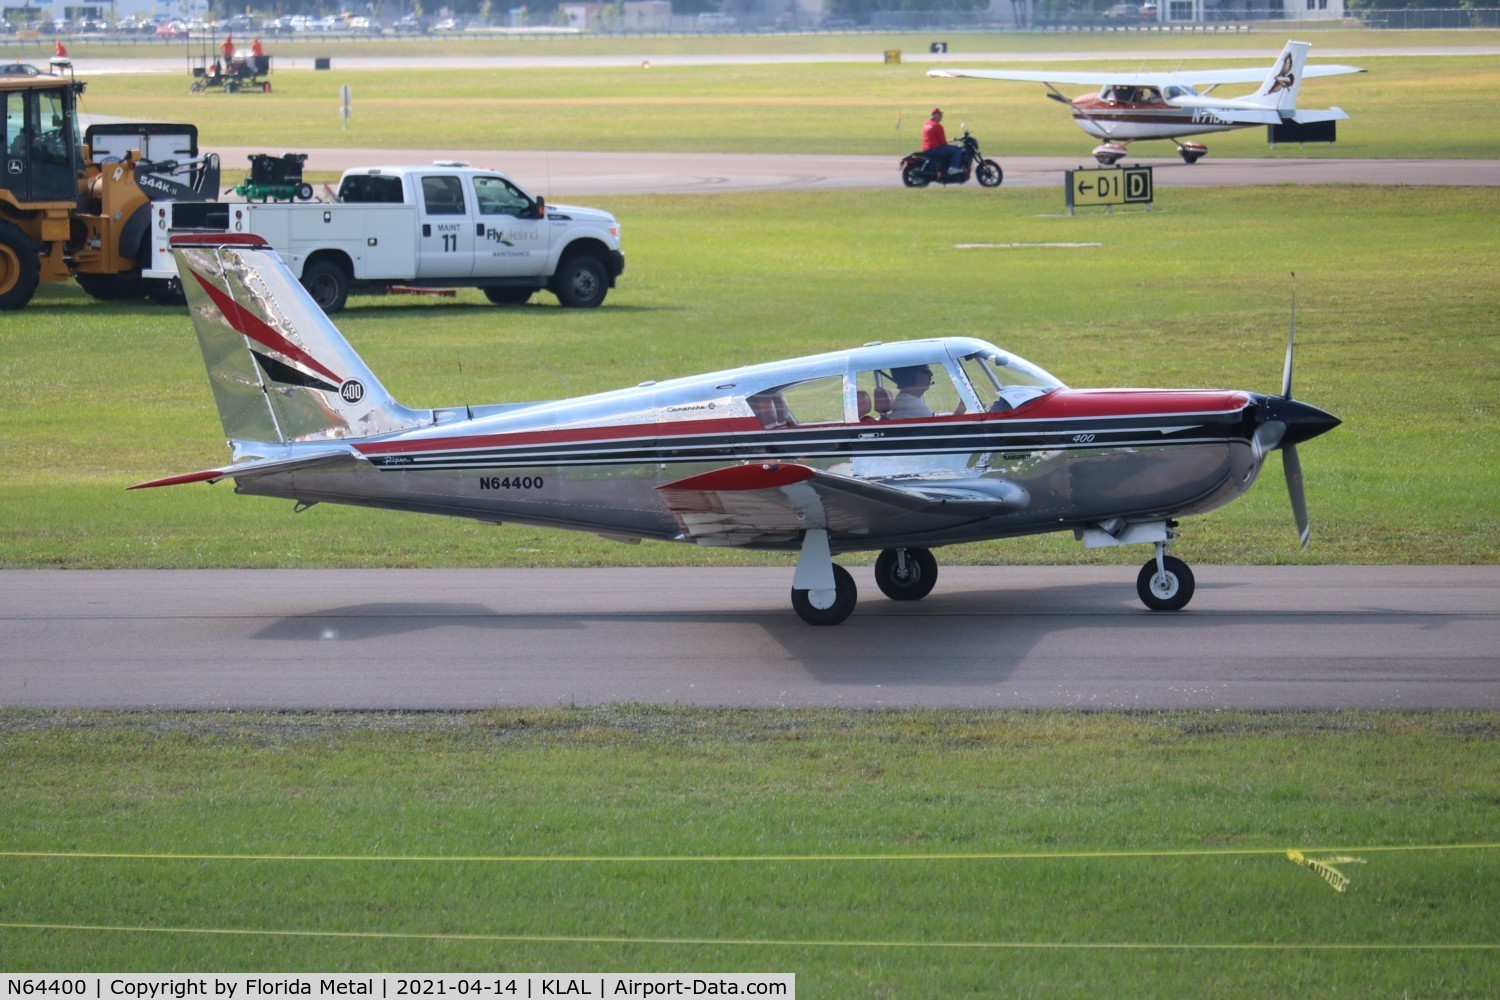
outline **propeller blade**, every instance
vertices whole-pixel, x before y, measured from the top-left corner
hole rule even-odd
[[[1310,527],[1307,513],[1301,468],[1295,445],[1288,445],[1282,448],[1284,472],[1295,519],[1298,530],[1302,548],[1306,548],[1310,538]]]
[[[1279,420],[1270,420],[1257,427],[1251,441],[1254,459],[1258,463],[1262,462],[1266,454],[1275,449],[1280,443],[1287,429],[1287,424]]]
[[[1292,273],[1292,294],[1291,313],[1281,395],[1286,399],[1291,398],[1295,328],[1296,284],[1295,273]]]

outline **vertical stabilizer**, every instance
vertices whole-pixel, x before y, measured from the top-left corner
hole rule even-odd
[[[1289,118],[1295,111],[1310,42],[1289,41],[1279,55],[1270,72],[1253,97],[1248,99],[1257,105],[1276,110]]]
[[[416,426],[430,420],[430,412],[407,409],[394,400],[263,238],[248,235],[194,234],[172,238],[172,247],[225,432],[231,440],[290,444],[364,437]]]

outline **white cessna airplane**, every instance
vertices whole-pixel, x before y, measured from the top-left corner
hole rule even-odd
[[[1048,97],[1068,105],[1076,123],[1089,134],[1105,141],[1092,152],[1101,165],[1110,166],[1126,155],[1130,141],[1166,138],[1176,143],[1184,161],[1191,164],[1208,152],[1202,143],[1179,141],[1184,137],[1260,125],[1296,124],[1301,125],[1335,122],[1349,117],[1342,109],[1298,110],[1297,99],[1303,78],[1362,73],[1362,68],[1339,65],[1305,66],[1309,42],[1289,41],[1270,69],[1252,67],[1171,72],[1084,72],[960,69],[929,70],[929,77],[957,77],[1044,83],[1049,89]],[[1260,86],[1253,94],[1239,98],[1209,97],[1213,89],[1222,84],[1258,82]],[[1100,87],[1097,92],[1070,99],[1057,89],[1056,84]]]

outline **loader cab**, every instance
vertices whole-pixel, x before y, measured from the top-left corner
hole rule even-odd
[[[0,125],[3,129],[3,167],[0,171],[0,190],[5,193],[4,201],[19,208],[38,202],[77,202],[81,157],[74,98],[83,85],[49,76],[0,76],[0,102],[4,102]]]

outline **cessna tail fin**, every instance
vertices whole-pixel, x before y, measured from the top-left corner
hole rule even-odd
[[[1310,43],[1289,40],[1254,96],[1242,100],[1252,105],[1274,110],[1287,117],[1295,113],[1299,93]]]
[[[366,437],[425,423],[431,414],[406,408],[394,400],[266,242],[254,235],[191,234],[173,237],[171,243],[225,433],[232,440],[284,444]]]

